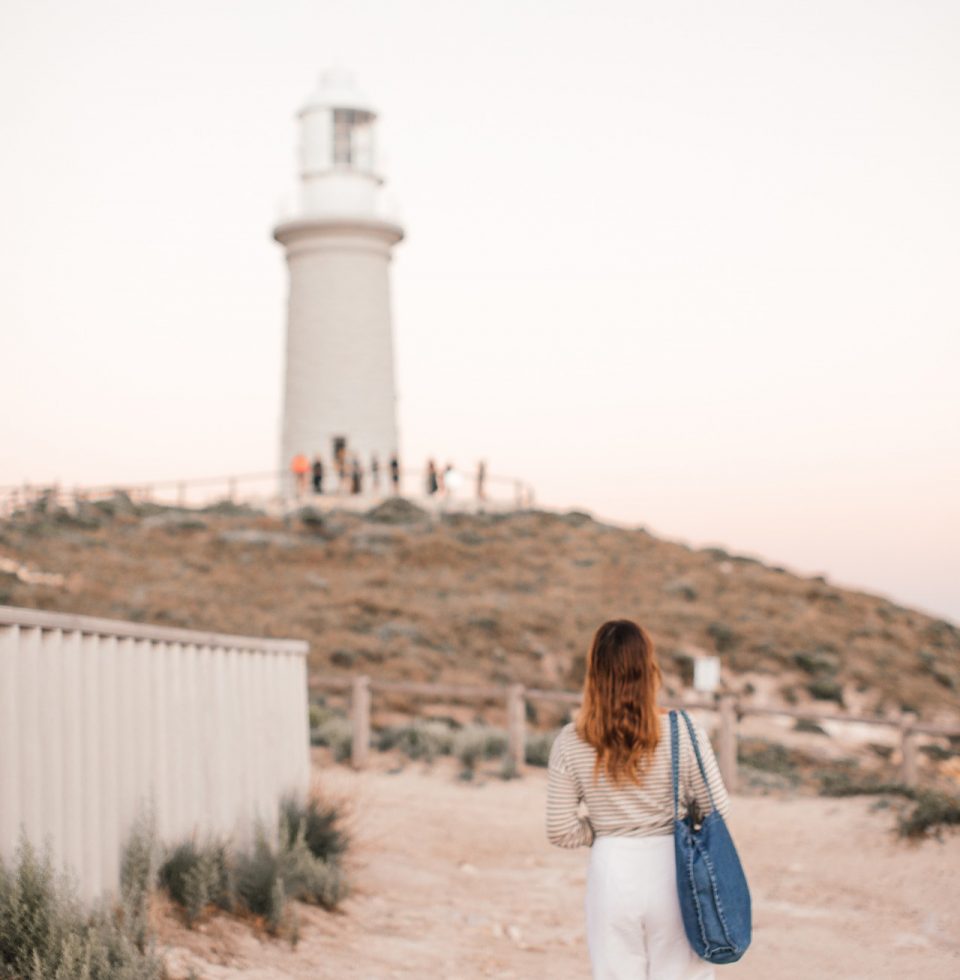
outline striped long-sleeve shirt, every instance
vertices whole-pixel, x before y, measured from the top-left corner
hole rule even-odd
[[[673,807],[669,718],[662,713],[660,739],[639,784],[631,782],[612,784],[602,765],[594,781],[595,748],[580,739],[572,722],[561,729],[552,747],[549,759],[546,822],[547,837],[552,844],[569,848],[592,845],[595,836],[650,836],[671,834],[673,829]],[[690,739],[683,720],[679,718],[679,817],[685,817],[688,803],[695,798],[702,814],[710,811],[708,793],[699,772]],[[715,805],[725,818],[729,807],[729,801],[709,739],[700,726],[693,723]],[[587,814],[580,812],[583,803]]]

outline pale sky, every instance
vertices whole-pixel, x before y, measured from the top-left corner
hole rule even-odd
[[[4,368],[0,393],[0,485],[23,482],[123,483],[272,469],[278,452],[286,283],[283,255],[270,233],[295,171],[295,113],[325,67],[347,67],[381,111],[380,142],[408,236],[396,251],[392,277],[404,463],[417,467],[429,456],[525,478],[544,505],[579,508],[697,545],[716,543],[960,620],[960,4],[911,0],[641,2],[324,0],[173,0],[152,4],[99,0],[0,0],[0,325]]]

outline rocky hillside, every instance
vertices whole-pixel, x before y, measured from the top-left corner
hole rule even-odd
[[[306,638],[311,644],[311,670],[342,675],[361,671],[382,677],[469,682],[520,682],[541,687],[577,688],[582,679],[584,654],[596,625],[608,617],[627,616],[646,624],[657,642],[670,690],[689,680],[692,656],[703,650],[721,655],[728,686],[766,703],[834,702],[858,713],[917,711],[925,720],[960,720],[960,628],[868,593],[838,588],[822,577],[807,578],[719,549],[695,549],[636,530],[603,525],[580,513],[556,514],[537,511],[432,517],[405,501],[389,501],[366,514],[306,510],[289,522],[232,505],[188,511],[135,504],[119,495],[72,512],[41,506],[0,522],[0,603],[228,632]]]

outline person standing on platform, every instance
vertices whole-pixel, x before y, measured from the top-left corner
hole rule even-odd
[[[443,494],[445,499],[451,499],[462,483],[462,476],[454,467],[452,463],[448,463],[444,470],[443,477]]]
[[[427,496],[435,496],[440,488],[440,479],[435,462],[431,458],[428,462],[426,485]]]
[[[324,468],[322,460],[318,453],[314,458],[312,469],[313,492],[318,495],[323,493],[323,486]]]
[[[486,464],[484,460],[480,460],[477,468],[476,491],[477,500],[481,502],[486,500],[486,492],[485,488],[486,474]]]
[[[371,458],[370,469],[372,489],[375,493],[379,494],[380,488],[380,468],[378,458],[376,454],[372,454]]]
[[[293,457],[291,464],[291,470],[293,475],[296,492],[298,497],[304,496],[307,489],[307,478],[310,467],[309,461],[306,455],[299,453]]]
[[[391,458],[389,463],[390,469],[390,478],[394,495],[398,495],[400,491],[400,466],[398,458],[395,453]]]
[[[362,494],[362,483],[363,473],[360,462],[359,457],[354,455],[352,461],[351,479],[352,477],[351,490],[352,494],[357,495]]]

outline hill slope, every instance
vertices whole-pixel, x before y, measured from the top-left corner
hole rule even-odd
[[[607,526],[579,513],[561,515],[538,511],[432,518],[403,501],[389,501],[367,514],[307,512],[290,522],[227,505],[197,512],[136,505],[120,496],[70,512],[39,508],[0,522],[0,553],[8,572],[0,572],[0,602],[216,631],[308,638],[312,667],[316,671],[464,682],[521,681],[531,686],[575,688],[582,681],[583,657],[595,627],[606,618],[628,615],[649,627],[657,643],[669,688],[679,688],[697,651],[720,653],[730,686],[769,703],[804,703],[818,697],[867,713],[916,710],[926,719],[955,721],[960,715],[960,628],[868,593],[837,588],[821,577],[807,578],[717,549],[694,550],[639,530]],[[63,585],[23,581],[10,571],[14,564],[66,576]]]

